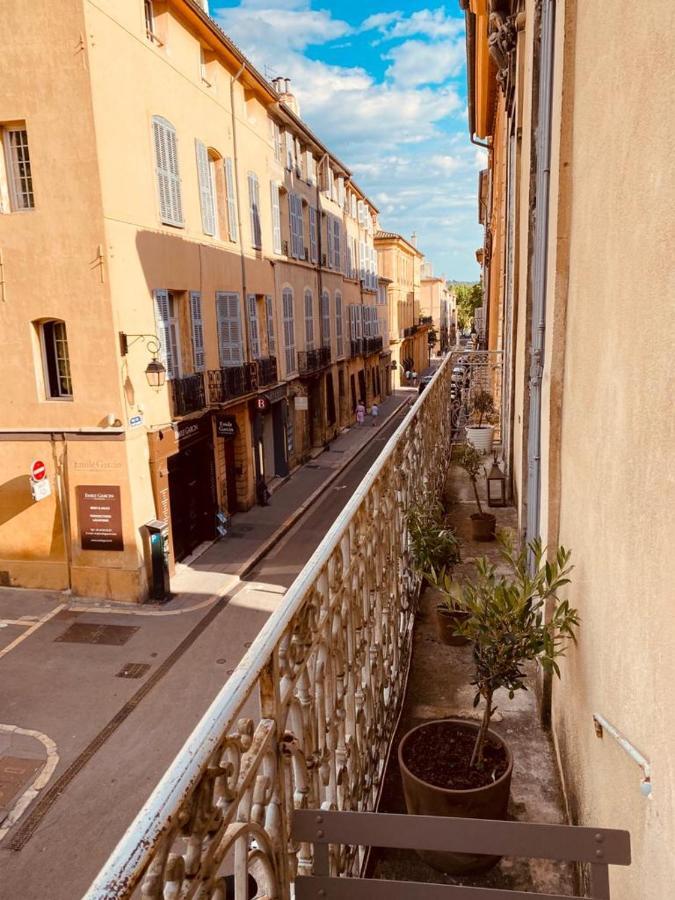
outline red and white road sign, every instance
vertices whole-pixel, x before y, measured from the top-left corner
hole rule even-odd
[[[42,460],[36,459],[31,463],[30,470],[30,476],[33,481],[42,481],[46,476],[46,465]]]

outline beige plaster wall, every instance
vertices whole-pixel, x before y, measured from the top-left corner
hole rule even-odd
[[[607,18],[605,3],[591,0],[576,4],[575,64],[570,218],[569,283],[562,418],[560,539],[574,549],[577,564],[569,599],[579,607],[583,623],[579,648],[571,654],[554,697],[554,721],[567,778],[572,811],[578,821],[630,829],[633,846],[633,867],[611,871],[612,897],[618,900],[658,900],[670,896],[675,882],[675,766],[670,667],[675,638],[670,529],[675,496],[670,459],[675,433],[672,399],[675,387],[673,294],[675,287],[670,260],[675,208],[672,185],[673,130],[664,125],[675,80],[669,43],[655,39],[654,23],[662,34],[672,34],[675,22],[673,5],[661,0],[644,7],[624,4],[620,18]],[[601,712],[652,762],[654,791],[650,801],[639,794],[640,770],[609,737],[596,739],[591,716]]]

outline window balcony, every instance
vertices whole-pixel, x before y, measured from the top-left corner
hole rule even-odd
[[[430,316],[419,317],[419,325],[432,325],[433,323],[433,318],[434,317]]]
[[[465,476],[452,464],[453,426],[450,414],[453,370],[462,354],[450,354],[388,443],[184,745],[86,893],[84,900],[216,896],[294,898],[475,897],[500,897],[573,897],[571,860],[590,863],[591,896],[609,898],[607,864],[629,862],[626,832],[565,826],[552,750],[547,736],[537,728],[533,690],[510,710],[503,699],[504,726],[522,765],[513,775],[517,822],[484,821],[403,816],[396,772],[397,736],[423,718],[472,717],[472,647],[448,646],[437,638],[435,618],[439,598],[430,588],[421,593],[421,576],[413,567],[407,511],[438,499],[447,491],[459,498],[467,489]],[[432,850],[505,855],[506,860],[488,873],[454,879],[434,871],[412,850]],[[458,532],[468,516],[462,502],[449,505],[448,522]],[[495,509],[500,525],[515,531],[514,509]],[[482,554],[486,545],[465,540],[466,559]],[[548,858],[557,862],[535,867],[517,857]],[[481,365],[488,377],[494,359],[486,356]],[[367,862],[374,879],[364,881]],[[367,856],[367,844],[379,849]]]
[[[352,358],[356,357],[360,355],[364,352],[364,338],[357,338],[350,341],[350,354]]]
[[[278,383],[278,370],[276,357],[261,358],[256,361],[258,376],[258,386],[261,387]]]
[[[188,376],[172,379],[168,382],[170,392],[172,416],[177,417],[202,410],[206,405],[206,395],[203,373],[195,373]]]
[[[381,352],[383,347],[383,341],[382,336],[374,336],[372,337],[368,337],[364,339],[364,347],[363,351],[364,355],[370,355]]]
[[[411,337],[418,332],[418,325],[413,325],[403,329],[403,338],[407,338]]]
[[[210,404],[221,404],[253,392],[258,389],[258,368],[256,363],[245,363],[240,365],[222,368],[208,371],[208,392]]]
[[[331,352],[330,347],[322,347],[311,350],[299,351],[297,355],[298,359],[298,370],[300,375],[304,376],[316,373],[330,365],[331,361]]]

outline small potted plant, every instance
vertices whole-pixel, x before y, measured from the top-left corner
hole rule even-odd
[[[574,638],[579,622],[577,611],[557,595],[561,587],[568,583],[570,553],[560,546],[553,560],[545,561],[546,552],[537,540],[516,554],[508,537],[501,537],[501,555],[511,571],[503,576],[485,557],[475,561],[476,579],[462,582],[462,604],[470,615],[457,629],[474,644],[474,707],[484,704],[480,723],[453,718],[427,722],[408,731],[399,744],[398,755],[407,809],[410,814],[495,819],[506,818],[513,764],[512,753],[502,738],[489,727],[496,709],[495,694],[503,688],[512,699],[517,691],[526,689],[525,665],[528,661],[538,660],[544,670],[560,676],[558,661]],[[432,866],[454,875],[489,868],[498,861],[497,857],[446,852],[425,852],[422,856]]]
[[[411,508],[407,516],[407,523],[413,566],[417,573],[428,579],[429,575],[454,566],[459,560],[459,542],[453,530],[445,525],[445,516],[442,504],[437,499],[427,499],[422,503]]]
[[[482,390],[476,393],[471,403],[471,411],[473,424],[466,426],[467,442],[474,447],[483,455],[492,451],[494,426],[491,422],[495,412],[494,402],[491,394],[487,391]]]
[[[470,444],[466,444],[461,448],[457,458],[458,465],[465,470],[471,482],[477,506],[479,512],[471,514],[471,524],[472,538],[477,541],[490,541],[494,539],[495,535],[496,518],[493,514],[484,512],[478,490],[477,481],[483,467],[482,456],[480,452]]]
[[[436,603],[436,619],[438,636],[441,642],[449,646],[464,646],[471,642],[457,628],[471,615],[462,605],[461,591],[457,582],[453,581],[452,570],[444,568],[440,572],[430,571],[426,576],[429,583],[441,597],[440,601]]]

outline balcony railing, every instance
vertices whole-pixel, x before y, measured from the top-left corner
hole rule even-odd
[[[394,734],[409,663],[414,612],[420,583],[412,569],[405,511],[441,491],[451,449],[449,405],[451,368],[448,359],[416,402],[183,747],[89,889],[85,900],[128,900],[140,884],[147,900],[224,896],[227,866],[234,876],[234,897],[247,897],[249,872],[258,884],[258,895],[287,900],[293,896],[295,878],[312,874],[311,844],[292,840],[292,815],[296,808],[372,811],[377,805],[385,763]],[[331,848],[332,874],[361,875],[364,850],[343,845]]]
[[[433,318],[434,317],[430,316],[419,317],[419,325],[432,325],[433,323]]]
[[[256,390],[258,386],[258,368],[256,363],[245,363],[237,366],[227,367],[208,371],[208,383],[209,403],[214,404],[223,403]]]
[[[330,347],[321,347],[316,349],[303,351],[298,351],[298,370],[300,375],[306,375],[314,373],[330,365],[331,359],[331,354]]]
[[[362,338],[350,339],[350,349],[351,357],[355,357],[361,355],[363,352],[363,343],[364,343]]]
[[[374,336],[372,337],[368,337],[364,339],[364,354],[368,355],[381,352],[383,345],[383,340],[381,336]]]
[[[203,409],[206,405],[206,398],[203,372],[194,374],[181,378],[175,378],[168,381],[171,399],[172,416],[182,416]]]
[[[406,338],[413,336],[418,330],[418,325],[413,325],[408,327],[404,328],[403,333],[403,337]]]
[[[261,387],[277,383],[278,379],[278,374],[277,361],[275,357],[266,357],[257,360],[258,378],[258,384]]]

